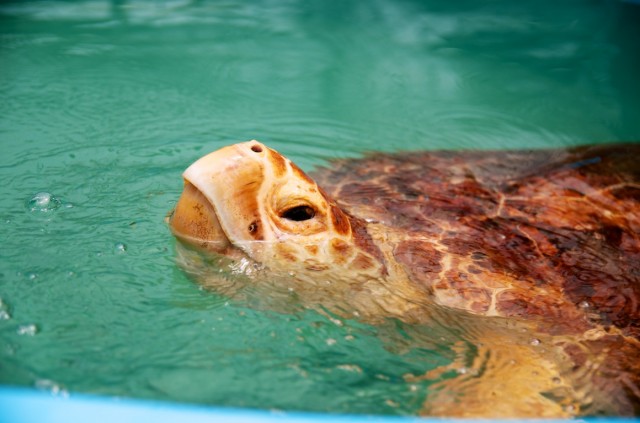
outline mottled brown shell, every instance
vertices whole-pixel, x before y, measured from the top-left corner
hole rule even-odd
[[[350,213],[370,221],[378,221],[406,233],[406,239],[397,241],[394,258],[402,263],[416,282],[433,285],[431,289],[442,287],[470,290],[467,296],[480,298],[474,305],[482,309],[482,288],[465,281],[475,274],[505,274],[519,282],[519,290],[504,293],[495,308],[504,316],[525,316],[536,315],[574,318],[576,309],[584,309],[586,317],[604,325],[615,325],[628,335],[640,338],[640,143],[576,148],[565,150],[438,152],[377,154],[358,160],[344,160],[314,174],[316,181]],[[443,255],[450,257],[470,259],[474,264],[436,278],[441,273]],[[530,296],[531,290],[543,291],[554,295]],[[423,238],[437,240],[437,251],[432,242],[424,242]]]

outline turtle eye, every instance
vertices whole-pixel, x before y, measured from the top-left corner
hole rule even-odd
[[[282,212],[280,216],[285,219],[298,222],[307,220],[311,219],[315,216],[316,212],[312,207],[303,205],[290,208]]]

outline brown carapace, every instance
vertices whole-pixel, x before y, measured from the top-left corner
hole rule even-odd
[[[461,338],[476,345],[471,365],[483,370],[440,382],[425,401],[424,414],[453,416],[554,417],[607,414],[630,415],[640,414],[640,144],[587,146],[560,150],[403,152],[392,154],[371,154],[363,158],[338,160],[308,176],[286,158],[255,140],[222,149],[199,160],[184,172],[185,189],[169,222],[175,235],[190,246],[262,265],[266,279],[296,291],[298,301],[320,305],[331,312],[375,323],[391,317],[415,325],[473,323],[459,329]],[[437,377],[431,374],[409,378]]]

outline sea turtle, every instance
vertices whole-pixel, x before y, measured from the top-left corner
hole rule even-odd
[[[459,376],[440,379],[425,402],[424,414],[458,416],[562,416],[607,414],[630,415],[640,414],[640,144],[585,146],[559,150],[495,151],[451,151],[376,153],[357,159],[342,159],[316,171],[313,179],[281,154],[254,140],[220,149],[199,159],[184,172],[184,190],[169,220],[171,230],[180,241],[183,267],[229,294],[235,289],[233,278],[215,278],[199,250],[228,258],[240,280],[275,297],[291,294],[303,305],[317,304],[330,313],[376,323],[393,318],[409,324],[429,326],[436,334],[454,326],[461,339],[451,347],[461,353],[453,365],[422,375],[406,375],[407,379],[435,379],[456,369]]]

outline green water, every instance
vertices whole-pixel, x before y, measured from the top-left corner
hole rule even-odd
[[[337,324],[316,311],[286,315],[257,309],[198,288],[174,263],[174,245],[163,219],[180,195],[182,170],[201,155],[228,143],[256,138],[286,154],[307,170],[332,157],[355,156],[365,150],[547,147],[622,140],[640,140],[640,7],[615,1],[515,1],[457,2],[393,0],[359,1],[97,1],[3,2],[0,6],[0,219],[2,230],[0,258],[0,383],[46,389],[59,396],[77,392],[271,409],[402,414],[418,412],[429,384],[403,382],[405,373],[421,374],[449,360],[448,351],[411,348],[411,328],[373,327],[352,320]]]

